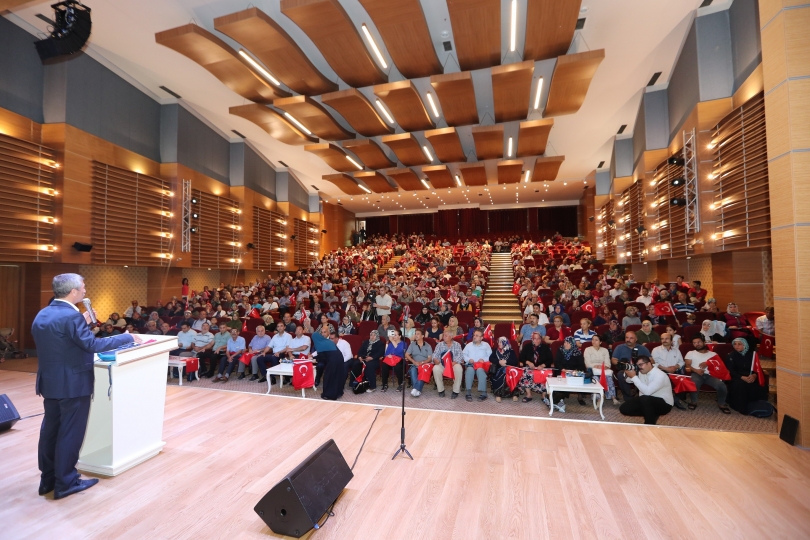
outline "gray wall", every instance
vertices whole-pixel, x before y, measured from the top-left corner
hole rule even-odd
[[[209,127],[186,109],[178,106],[177,145],[177,162],[203,174],[227,184],[229,183],[230,165],[230,143],[218,133]]]
[[[698,70],[700,93],[700,101],[709,101],[731,96],[733,92],[733,82],[730,23],[728,10],[725,10],[696,18],[694,23],[697,29],[697,40]]]
[[[276,200],[276,172],[265,160],[265,159],[249,146],[243,143],[234,143],[231,147],[240,145],[244,147],[244,186],[259,193]]]
[[[692,24],[669,81],[668,90],[668,112],[670,129],[669,140],[673,138],[700,99],[700,92],[698,74],[697,45],[696,25]]]
[[[732,56],[734,80],[733,85],[733,91],[737,90],[761,61],[761,45],[760,26],[757,0],[734,0],[729,10],[731,39],[732,43]]]
[[[288,189],[288,201],[296,206],[309,212],[310,205],[309,204],[309,194],[307,190],[301,186],[297,180],[292,176],[294,175],[287,173],[289,174]]]
[[[43,123],[43,90],[44,70],[33,43],[37,38],[31,35],[4,18],[0,16],[0,107],[14,112],[38,123]]]

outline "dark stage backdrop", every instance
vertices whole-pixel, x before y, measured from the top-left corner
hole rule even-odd
[[[567,237],[576,236],[578,232],[577,206],[502,209],[496,210],[483,210],[479,208],[470,208],[447,210],[440,210],[436,213],[383,216],[365,218],[367,235],[380,234],[384,235],[422,233],[428,236],[435,235],[445,238],[464,238],[518,234],[529,235],[533,238],[550,236],[557,232]]]

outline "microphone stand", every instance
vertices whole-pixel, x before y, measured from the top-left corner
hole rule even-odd
[[[400,447],[392,457],[392,461],[402,452],[404,458],[406,456],[412,460],[414,459],[407,449],[405,442],[405,400],[406,384],[403,376],[402,402],[401,407],[401,417],[402,421],[401,428],[401,436]],[[405,375],[404,369],[405,360],[403,357],[403,375]]]

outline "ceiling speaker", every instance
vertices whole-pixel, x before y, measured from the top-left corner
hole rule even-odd
[[[80,52],[90,37],[92,25],[90,13],[91,9],[74,0],[67,0],[53,5],[54,13],[54,24],[49,37],[34,43],[39,56],[43,62]]]

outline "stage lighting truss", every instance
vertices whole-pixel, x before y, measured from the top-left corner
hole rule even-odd
[[[683,132],[683,155],[684,167],[683,176],[685,180],[684,189],[684,196],[686,203],[685,213],[686,225],[686,234],[700,232],[699,202],[698,200],[697,153],[697,144],[694,127],[692,130]]]
[[[181,201],[182,207],[181,240],[181,252],[191,252],[191,233],[192,235],[191,218],[192,196],[191,181],[183,179],[182,182],[182,196]]]

